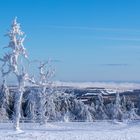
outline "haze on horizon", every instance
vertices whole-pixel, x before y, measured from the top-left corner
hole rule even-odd
[[[15,16],[17,16],[23,30],[26,34],[25,46],[27,49],[32,60],[37,59],[44,60],[51,58],[56,69],[56,80],[69,81],[133,81],[137,82],[140,81],[140,7],[139,9],[140,1],[138,0],[105,0],[56,0],[0,0],[0,58],[4,52],[2,48],[7,45],[8,39],[4,35],[9,27],[11,22]]]

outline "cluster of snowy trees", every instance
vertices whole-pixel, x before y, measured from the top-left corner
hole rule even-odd
[[[96,100],[92,101],[91,105],[86,105],[81,101],[76,99],[76,97],[72,94],[68,94],[64,92],[66,91],[61,90],[57,90],[57,88],[52,85],[51,79],[54,75],[54,71],[51,66],[49,61],[43,62],[39,62],[38,70],[39,72],[38,79],[30,75],[26,68],[25,63],[30,64],[31,62],[28,57],[27,52],[23,44],[25,38],[24,34],[21,30],[20,25],[17,21],[17,18],[15,18],[8,33],[6,35],[9,39],[9,44],[4,48],[8,50],[0,60],[2,61],[1,72],[2,77],[3,81],[0,90],[0,121],[12,120],[14,124],[14,128],[17,130],[20,129],[19,124],[21,120],[26,122],[30,121],[31,122],[39,122],[41,125],[48,121],[89,121],[109,119],[114,120],[139,119],[134,103],[127,99],[127,101],[124,95],[121,100],[118,92],[114,101],[105,105],[103,97],[100,93]],[[14,76],[17,83],[14,89],[8,86],[7,80],[11,74]]]
[[[102,95],[98,95],[97,99],[91,104],[92,108],[93,106],[95,110],[95,119],[103,120],[106,119],[119,121],[140,119],[140,118],[138,114],[138,108],[135,107],[134,102],[131,101],[128,95],[127,98],[123,95],[121,98],[120,95],[118,92],[115,95],[115,96],[114,100],[109,103],[104,104],[104,100]]]
[[[49,121],[62,121],[66,122],[71,121],[90,121],[90,122],[98,120],[105,120],[126,121],[131,120],[140,119],[138,111],[138,107],[137,109],[134,104],[130,99],[128,96],[127,98],[124,96],[120,97],[119,93],[116,93],[116,96],[112,102],[108,103],[105,104],[104,101],[103,97],[100,93],[90,104],[86,105],[81,101],[76,99],[76,97],[72,94],[65,93],[65,92],[59,89],[55,88],[51,86],[47,87],[43,92],[43,88],[39,86],[32,87],[28,86],[25,90],[23,95],[21,111],[21,120],[25,122],[39,122],[40,124],[44,124]],[[3,83],[1,88],[0,95],[0,121],[9,120],[13,120],[15,116],[14,104],[16,99],[15,96],[17,89],[14,89],[16,90],[10,92],[8,88],[5,83]]]

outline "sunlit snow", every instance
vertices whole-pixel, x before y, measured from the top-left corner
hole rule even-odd
[[[103,122],[74,122],[66,123],[62,122],[56,123],[48,123],[44,125],[35,124],[27,123],[21,124],[21,128],[24,130],[20,132],[12,130],[12,124],[8,123],[4,123],[0,124],[0,140],[49,140],[139,140],[140,136],[140,122],[118,123],[101,121]]]

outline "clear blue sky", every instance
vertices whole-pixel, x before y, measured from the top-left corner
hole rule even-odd
[[[56,80],[75,81],[140,81],[140,0],[0,0],[0,52],[1,56],[3,52],[2,47],[6,45],[8,40],[3,35],[9,27],[12,19],[16,16],[18,17],[18,21],[21,22],[22,28],[27,35],[25,45],[30,55],[30,59],[39,59],[44,60],[50,58],[56,60],[54,64],[56,68]]]

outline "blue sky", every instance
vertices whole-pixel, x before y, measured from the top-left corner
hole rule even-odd
[[[56,69],[56,80],[71,81],[140,81],[140,7],[140,0],[0,0],[0,56],[3,52],[2,47],[6,45],[8,40],[3,35],[8,29],[13,18],[17,16],[20,23],[27,36],[25,43],[25,45],[30,55],[30,59],[39,59],[44,60],[49,58],[56,60],[53,64]]]

